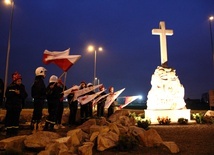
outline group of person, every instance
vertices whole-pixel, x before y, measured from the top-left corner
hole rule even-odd
[[[60,127],[63,128],[61,121],[62,121],[63,110],[64,108],[63,102],[64,96],[63,92],[67,89],[63,83],[56,75],[52,75],[49,79],[49,83],[47,87],[44,82],[46,75],[47,70],[43,67],[38,67],[35,71],[35,78],[33,84],[31,88],[31,96],[33,99],[33,107],[34,107],[30,126],[33,131],[42,130],[47,130],[52,131]],[[12,83],[7,86],[5,94],[6,101],[5,104],[6,111],[5,124],[6,134],[8,137],[18,135],[20,113],[25,104],[25,101],[28,96],[28,94],[22,81],[22,77],[20,73],[14,72],[12,75]],[[78,87],[77,85],[75,90],[74,88],[67,96],[70,113],[68,123],[68,125],[76,125],[77,123],[76,119],[78,107],[80,105],[80,113],[81,123],[85,122],[85,121],[94,116],[93,111],[94,104],[94,100],[100,96],[106,95],[104,85],[101,85],[98,90],[103,92],[94,99],[85,104],[79,104],[78,97],[88,95],[95,94],[94,88],[88,92],[79,96],[74,92],[88,87],[89,88],[93,87],[93,84],[91,83],[86,84],[83,80]],[[97,117],[105,117],[104,108],[107,95],[101,99],[97,103]],[[42,113],[45,102],[47,100],[48,111],[48,115],[46,119],[44,129],[42,126]],[[108,109],[107,117],[114,113],[114,103],[112,103]],[[110,86],[109,91],[109,95],[114,94],[114,88]]]
[[[101,117],[105,117],[105,105],[106,99],[108,94],[109,94],[109,95],[114,94],[114,87],[109,87],[109,93],[107,94],[105,91],[105,89],[104,85],[99,86],[99,90],[101,93],[87,103],[81,104],[82,103],[78,101],[78,98],[90,96],[91,95],[96,93],[92,87],[93,87],[93,84],[91,83],[86,84],[86,82],[82,81],[79,86],[75,87],[75,89],[67,96],[68,100],[69,107],[70,111],[69,122],[69,126],[74,125],[77,123],[76,120],[78,105],[80,106],[80,118],[81,123],[83,123],[89,119],[95,116],[99,118]],[[92,88],[88,93],[78,96],[74,93],[78,90],[84,89],[85,88]],[[114,101],[110,106],[107,111],[107,115],[106,117],[108,117],[114,113],[115,105]],[[106,96],[98,100],[96,104],[95,100],[102,96]],[[97,112],[95,115],[94,112],[94,107],[97,107]]]

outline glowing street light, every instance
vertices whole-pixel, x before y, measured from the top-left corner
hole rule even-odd
[[[214,20],[214,16],[210,16],[209,19],[210,29],[211,43],[212,54],[213,68],[214,66],[214,48],[213,41],[212,28],[212,21]]]
[[[96,49],[94,46],[90,45],[89,47],[88,45],[88,51],[90,52],[94,52],[94,75],[93,82],[95,86],[96,82],[96,78],[97,80],[96,73],[96,63],[97,51],[103,51],[103,49],[104,48],[100,47]]]
[[[8,75],[9,58],[10,52],[10,46],[11,42],[12,28],[13,17],[14,11],[14,1],[12,0],[5,0],[4,2],[6,3],[4,4],[11,5],[11,12],[10,23],[9,28],[8,43],[7,51],[6,62],[5,74],[4,85],[4,100],[5,98],[5,94],[7,85]]]

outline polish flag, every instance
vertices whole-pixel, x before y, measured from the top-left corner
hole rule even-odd
[[[47,50],[44,51],[43,58],[43,62],[46,64],[53,63],[55,64],[64,71],[67,72],[70,68],[72,66],[80,59],[81,55],[69,55],[70,49],[68,49],[66,50],[61,52],[57,51],[51,52]]]
[[[125,98],[125,102],[122,106],[121,104],[120,107],[121,109],[128,105],[130,103],[139,98],[139,96],[126,96]]]
[[[93,104],[95,105],[102,99],[108,96],[109,94],[110,93],[103,95],[98,97],[98,98],[95,99]]]
[[[104,91],[99,91],[101,92],[98,92],[94,94],[82,96],[78,98],[78,102],[82,105],[83,105],[91,101],[103,92]]]
[[[70,52],[70,48],[64,51],[51,51],[45,50],[43,54],[43,62],[44,64],[48,64],[52,62],[53,62],[54,59],[58,57],[63,57],[68,56]]]
[[[115,99],[126,89],[124,88],[118,91],[113,93],[114,94],[109,94],[106,100],[104,108],[107,108],[108,110],[109,106],[115,101]]]
[[[95,86],[89,87],[82,89],[73,89],[73,87],[70,88],[64,91],[63,90],[64,96],[65,97],[66,97],[72,92],[74,92],[74,100],[73,98],[74,101],[77,100],[78,97],[83,95],[100,87],[102,84],[98,85]]]
[[[64,96],[62,97],[66,97],[71,93],[75,91],[79,90],[79,86],[75,85],[70,88],[64,91],[63,90],[63,94]]]

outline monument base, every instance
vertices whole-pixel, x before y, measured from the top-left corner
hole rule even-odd
[[[190,115],[190,109],[178,110],[150,110],[146,109],[148,110],[144,110],[145,114],[145,118],[151,120],[151,124],[159,124],[159,123],[157,119],[158,117],[162,118],[166,118],[167,117],[171,119],[171,123],[177,123],[179,118],[183,118],[188,119],[189,122],[191,118]]]

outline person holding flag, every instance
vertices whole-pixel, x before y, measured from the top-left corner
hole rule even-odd
[[[60,103],[60,99],[61,99],[63,95],[62,92],[62,88],[57,84],[58,82],[58,77],[54,75],[52,75],[49,80],[49,85],[47,87],[46,92],[48,107],[48,112],[49,114],[46,120],[46,121],[44,129],[45,131],[48,130],[52,131],[54,129],[54,125],[55,125],[57,120],[58,108]]]
[[[87,117],[88,119],[89,113],[89,105],[87,104],[80,104],[81,109],[80,110],[81,123],[84,123],[86,119]],[[80,90],[86,88],[87,86],[85,82],[83,80],[80,84],[80,89],[79,87]],[[81,95],[83,96],[86,94]],[[81,97],[80,95],[79,97]]]
[[[108,96],[104,97],[97,102],[97,117],[99,118],[100,117],[104,117],[104,109],[106,98]],[[99,87],[99,91],[104,91],[96,98],[103,96],[107,95],[106,94],[105,90],[104,92],[105,88],[104,85],[102,85]]]
[[[64,128],[66,127],[62,125],[62,117],[64,109],[64,105],[63,100],[64,98],[62,92],[68,88],[64,85],[64,84],[61,79],[58,79],[57,84],[58,87],[61,88],[61,95],[62,97],[60,99],[60,103],[58,105],[57,112],[56,125],[53,127],[56,129],[60,128]]]
[[[88,104],[88,109],[89,107],[88,111],[89,115],[88,118],[85,119],[88,119],[93,117],[93,101],[94,100],[90,101],[86,104]],[[85,95],[90,95],[95,94],[94,90],[91,90],[90,92]],[[88,88],[93,87],[93,84],[92,83],[88,83],[87,86]]]
[[[115,104],[116,98],[111,104],[108,109],[107,117],[110,117],[114,112],[115,107],[116,105]],[[115,87],[111,86],[109,88],[109,96],[114,96],[114,88]]]
[[[68,102],[70,113],[68,122],[68,126],[76,125],[77,124],[76,119],[77,112],[78,108],[78,101],[79,100],[75,99],[75,91],[78,90],[79,90],[79,86],[75,85],[74,85],[71,90],[69,95],[67,96]]]

